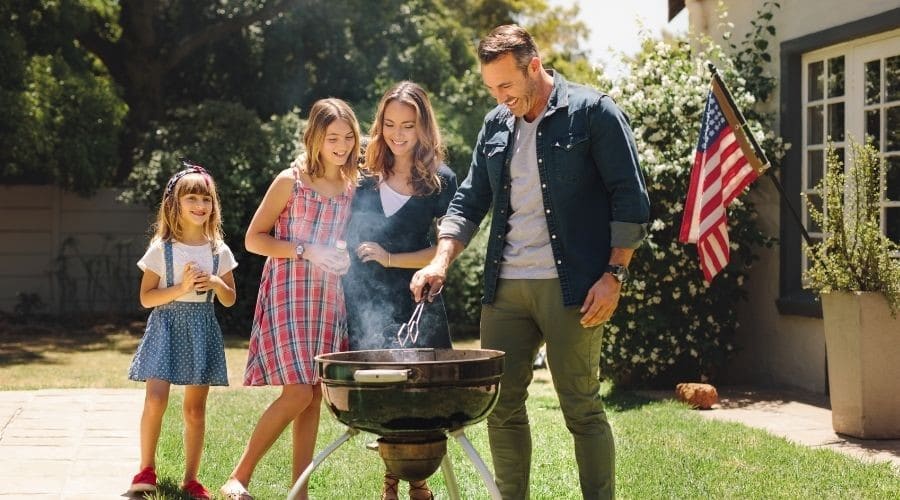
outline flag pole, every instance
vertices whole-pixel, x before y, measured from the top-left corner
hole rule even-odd
[[[741,129],[757,155],[764,165],[770,165],[764,150],[759,145],[751,131],[741,110],[736,105],[730,92],[720,76],[716,67],[713,63],[708,62],[708,67],[711,72],[713,77],[719,85],[730,106],[736,114],[740,122]],[[766,175],[774,184],[780,195],[782,200],[789,210],[798,226],[804,239],[809,247],[813,247],[814,244],[805,227],[800,216],[791,203],[782,185],[776,176],[772,175]]]

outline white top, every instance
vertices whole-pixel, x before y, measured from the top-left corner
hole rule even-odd
[[[379,188],[382,205],[385,216],[389,217],[396,213],[411,197],[410,195],[405,195],[394,190],[389,186],[387,182],[381,182]]]
[[[211,273],[213,266],[213,255],[209,244],[194,246],[184,244],[176,241],[173,245],[173,282],[176,286],[183,281],[184,267],[189,262],[194,262],[205,272]],[[160,277],[157,289],[167,289],[164,245],[163,241],[158,240],[151,243],[144,255],[136,264],[143,271],[151,271]],[[219,257],[218,275],[222,276],[237,267],[233,253],[224,242],[219,245],[218,251]],[[198,294],[193,290],[177,298],[176,301],[189,302],[206,302],[207,293]]]
[[[511,185],[510,190],[510,214],[507,225],[508,229],[499,276],[505,279],[550,279],[558,277],[550,242],[542,195],[543,191],[538,169],[536,146],[536,134],[538,126],[544,116],[545,108],[539,116],[530,123],[522,118],[517,118],[510,168]]]

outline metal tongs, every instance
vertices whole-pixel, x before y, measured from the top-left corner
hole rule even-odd
[[[423,295],[422,300],[418,301],[408,322],[402,324],[397,333],[397,341],[402,349],[409,340],[413,344],[415,344],[419,335],[419,323],[424,306],[426,302],[431,302],[434,298],[440,294],[443,288],[443,283],[435,292],[429,291],[429,286],[427,283],[423,289]]]

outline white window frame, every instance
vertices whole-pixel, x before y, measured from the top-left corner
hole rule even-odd
[[[808,162],[808,152],[818,150],[825,151],[828,139],[829,104],[844,102],[844,140],[833,143],[836,148],[843,148],[845,159],[849,160],[846,148],[849,137],[860,143],[864,140],[865,128],[865,111],[877,108],[886,109],[885,104],[865,105],[864,66],[867,61],[900,55],[900,28],[893,30],[804,53],[801,58],[802,134],[801,155],[801,194],[804,201],[801,205],[801,215],[805,226],[809,229],[811,220],[805,201],[806,197],[822,194],[809,185],[810,169]],[[828,60],[844,56],[845,87],[843,96],[833,97],[827,95]],[[823,105],[823,145],[808,145],[808,109],[810,105]],[[823,62],[826,78],[824,98],[809,102],[809,65],[819,61]],[[880,141],[882,158],[900,156],[900,151],[885,153],[887,131],[885,112],[881,112]],[[882,231],[886,231],[885,210],[889,207],[900,207],[900,201],[885,201],[885,179],[881,178],[881,197]],[[809,231],[809,235],[815,241],[820,241],[824,235],[820,232]],[[806,253],[802,252],[802,270],[808,269],[809,262]],[[890,104],[900,104],[895,100]],[[885,90],[882,86],[882,96]]]

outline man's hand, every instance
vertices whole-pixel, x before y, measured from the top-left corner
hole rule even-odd
[[[415,273],[410,283],[410,289],[416,302],[421,301],[424,295],[431,301],[436,296],[429,293],[424,293],[426,284],[429,291],[441,290],[446,279],[447,267],[434,262],[432,262]]]
[[[580,321],[583,327],[588,328],[595,327],[609,320],[617,307],[620,295],[621,285],[614,276],[608,273],[604,273],[596,283],[591,287],[581,308],[580,312],[584,313]]]

